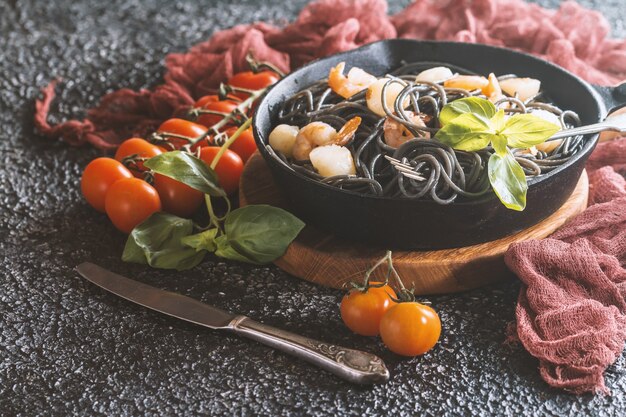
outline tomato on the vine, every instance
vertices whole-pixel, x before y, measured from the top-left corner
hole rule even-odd
[[[281,77],[273,71],[266,70],[256,73],[249,71],[241,72],[234,75],[228,80],[228,85],[251,90],[260,90],[276,83]],[[233,94],[242,99],[245,99],[250,95],[243,92],[235,92]]]
[[[219,184],[228,195],[233,194],[239,188],[239,180],[243,171],[243,161],[237,154],[229,149],[226,149],[224,154],[221,157],[215,168],[215,171],[218,177]],[[216,155],[217,155],[221,147],[213,146],[202,147],[200,153],[200,159],[204,161],[207,166],[210,166]]]
[[[340,305],[341,316],[346,326],[355,333],[366,336],[375,336],[379,334],[380,323],[383,316],[394,304],[392,297],[396,298],[396,292],[388,285],[384,285],[380,287],[370,287],[364,292],[359,289],[353,289],[347,294],[343,298]],[[379,285],[382,283],[376,282],[371,282],[372,285]]]
[[[129,233],[139,224],[145,220],[152,214],[161,210],[161,204],[159,196],[155,188],[146,182],[137,178],[130,178],[117,181],[110,187],[106,196],[105,203],[106,213],[114,225],[121,231],[125,233]]]
[[[161,148],[141,138],[131,138],[124,141],[118,148],[115,154],[115,160],[122,162],[126,158],[130,156],[135,155],[139,158],[147,160],[163,152]],[[143,161],[139,160],[134,164],[127,166],[134,176],[140,178],[146,170],[143,165]]]
[[[231,144],[229,148],[236,153],[241,157],[244,163],[248,160],[253,153],[257,150],[257,146],[251,128],[248,128],[242,132],[240,136]],[[229,138],[237,131],[238,127],[231,127],[226,132]]]
[[[192,139],[196,139],[205,134],[208,129],[203,125],[182,119],[173,118],[165,121],[158,128],[157,133],[161,133],[175,149],[179,149],[183,146],[189,143],[189,141],[172,136],[168,137],[167,133],[183,136]]]
[[[133,178],[133,174],[122,164],[118,161],[111,158],[102,157],[93,160],[88,164],[83,173],[81,179],[81,190],[84,197],[90,205],[100,212],[105,212],[105,199],[108,191],[113,184],[120,180],[124,179]]]
[[[157,191],[161,201],[162,209],[167,212],[182,217],[188,217],[195,213],[202,203],[204,196],[202,192],[194,189],[185,184],[166,176],[155,173],[153,186]]]
[[[204,105],[200,106],[202,109],[221,113],[228,114],[232,112],[236,109],[238,105],[236,102],[229,100],[218,100],[214,101],[207,101]],[[206,127],[209,128],[213,126],[222,120],[224,116],[220,114],[210,114],[206,113],[204,114],[200,114],[196,120],[197,123]],[[227,124],[229,126],[233,124],[230,120]]]
[[[437,342],[440,336],[441,330],[441,324],[439,316],[431,307],[415,302],[400,302],[388,310],[380,322],[380,335],[384,343],[390,350],[399,355],[410,356],[422,355],[431,349]]]

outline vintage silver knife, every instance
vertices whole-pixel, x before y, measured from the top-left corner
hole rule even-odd
[[[255,321],[243,315],[236,315],[198,301],[192,298],[164,290],[121,276],[89,262],[85,262],[76,267],[77,272],[88,280],[104,289],[130,301],[171,316],[213,329],[224,329],[249,338],[310,362],[350,382],[361,384],[369,384],[388,381],[389,373],[382,359],[372,354],[321,342],[278,329]]]

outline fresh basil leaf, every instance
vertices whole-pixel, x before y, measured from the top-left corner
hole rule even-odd
[[[218,179],[215,171],[208,167],[203,161],[192,155],[186,152],[178,151],[172,151],[157,155],[144,162],[144,166],[160,174],[170,177],[206,194],[213,196],[226,196],[225,192],[218,184]]]
[[[246,263],[261,264],[239,253],[236,249],[232,247],[226,235],[222,235],[217,237],[215,241],[218,249],[214,252],[218,256],[227,259]]]
[[[442,108],[439,117],[440,124],[443,126],[451,122],[459,116],[466,113],[471,113],[486,119],[491,119],[496,113],[496,107],[488,100],[477,97],[466,97],[451,102]]]
[[[505,113],[503,109],[499,109],[495,114],[490,120],[493,127],[496,132],[499,132],[503,130],[506,124],[507,119]]]
[[[504,128],[500,133],[506,136],[508,140],[508,145],[513,148],[527,148],[541,143],[560,130],[560,127],[537,116],[530,114],[518,114],[509,118],[506,122]]]
[[[495,135],[495,132],[489,120],[471,113],[466,113],[457,117],[451,122],[442,127],[435,136],[439,141],[455,149],[467,151],[477,151],[486,147],[491,142]]]
[[[198,251],[193,248],[183,245],[182,239],[193,232],[193,224],[191,220],[181,218],[165,213],[160,212],[152,215],[142,223],[135,227],[129,236],[122,257],[122,261],[147,264],[155,268],[185,270],[193,267],[200,263],[207,251]]]
[[[492,147],[494,148],[495,152],[501,156],[505,156],[508,151],[507,144],[507,139],[505,136],[501,135],[494,135],[494,136],[491,143],[492,143]]]
[[[225,233],[229,246],[242,256],[257,263],[263,264],[271,262],[284,254],[288,246],[305,226],[303,222],[288,212],[279,208],[266,205],[250,205],[235,210],[228,214],[224,226]],[[225,248],[220,248],[218,242],[218,250]]]
[[[215,252],[217,248],[216,242],[215,241],[218,229],[213,227],[212,229],[206,230],[200,233],[194,235],[186,236],[181,239],[181,243],[186,246],[196,249],[196,251],[206,250],[210,252]]]
[[[488,174],[491,185],[499,199],[507,208],[518,211],[524,210],[526,203],[527,184],[526,177],[522,168],[508,149],[504,157],[496,153],[492,154],[488,162]]]

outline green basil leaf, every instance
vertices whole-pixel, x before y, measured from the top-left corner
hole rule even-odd
[[[215,241],[218,249],[214,252],[218,256],[227,259],[246,263],[257,264],[261,264],[239,253],[236,249],[232,247],[226,235],[222,235],[217,237]]]
[[[527,148],[541,143],[560,130],[560,127],[537,116],[530,114],[517,114],[508,119],[501,133],[507,137],[509,146],[513,148]]]
[[[185,270],[193,267],[200,263],[207,251],[200,251],[182,244],[182,239],[193,232],[193,224],[191,220],[181,218],[165,213],[160,212],[152,215],[134,229],[129,236],[122,257],[122,261],[147,264],[155,268]]]
[[[216,173],[201,160],[194,156],[186,152],[178,151],[172,151],[155,156],[144,162],[144,166],[160,174],[170,177],[206,194],[213,196],[226,196],[225,192],[219,185]]]
[[[217,228],[213,228],[194,235],[186,236],[181,239],[181,243],[186,246],[196,249],[196,251],[206,250],[210,252],[215,252],[217,248],[216,241],[215,243],[217,232],[218,232]]]
[[[266,205],[250,205],[235,210],[228,214],[224,227],[229,246],[242,256],[257,263],[263,264],[271,262],[284,254],[288,246],[305,226],[303,222],[288,212],[279,208]]]
[[[486,147],[491,142],[495,135],[495,132],[489,120],[471,113],[466,113],[457,117],[451,122],[442,127],[435,136],[439,141],[455,149],[467,151],[477,151]]]
[[[496,132],[501,132],[504,128],[505,126],[507,121],[505,113],[503,109],[499,109],[495,114],[490,120],[493,127]]]
[[[500,200],[507,208],[518,211],[524,210],[526,203],[527,184],[526,177],[522,168],[510,151],[506,151],[506,155],[502,156],[496,153],[492,154],[488,162],[488,174],[491,185]]]
[[[459,116],[466,113],[472,113],[478,116],[480,116],[486,119],[491,119],[496,112],[495,106],[488,100],[477,97],[468,97],[452,101],[442,108],[439,117],[440,124],[443,126],[451,122]]]
[[[507,144],[507,139],[505,136],[501,135],[494,135],[494,136],[491,143],[496,153],[500,155],[501,156],[505,156],[508,151]]]

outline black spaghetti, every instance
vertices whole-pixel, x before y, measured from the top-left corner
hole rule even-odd
[[[339,79],[344,85],[333,85],[332,70],[330,80],[323,80],[295,94],[283,102],[278,113],[278,124],[285,125],[275,131],[275,141],[270,134],[269,152],[292,170],[329,185],[365,194],[400,198],[429,199],[441,204],[448,204],[458,200],[475,198],[491,192],[486,163],[494,150],[490,147],[474,152],[455,150],[433,138],[439,127],[439,113],[445,105],[460,98],[474,96],[486,98],[484,88],[473,88],[472,82],[488,79],[472,75],[465,80],[457,74],[470,74],[461,68],[437,66],[433,63],[406,64],[372,84],[369,74],[354,73]],[[574,112],[562,109],[551,103],[538,88],[539,81],[519,78],[514,75],[504,75],[497,78],[497,83],[504,85],[520,84],[522,88],[537,86],[532,95],[502,93],[491,100],[497,109],[504,109],[505,114],[532,113],[549,120],[565,129],[579,126],[580,120]],[[584,146],[584,136],[575,136],[528,149],[512,149],[513,154],[528,177],[542,175],[562,165]],[[338,171],[324,167],[314,158],[317,153],[330,164],[343,167]],[[326,151],[325,155],[312,149],[334,143],[340,145]],[[362,79],[369,80],[370,89],[359,88],[358,82]],[[356,124],[358,129],[346,133],[346,126]],[[342,91],[345,86],[359,92]],[[419,79],[418,74],[430,73],[430,80],[426,75]],[[347,165],[346,158],[352,160],[353,168]],[[444,79],[435,79],[441,73]]]

